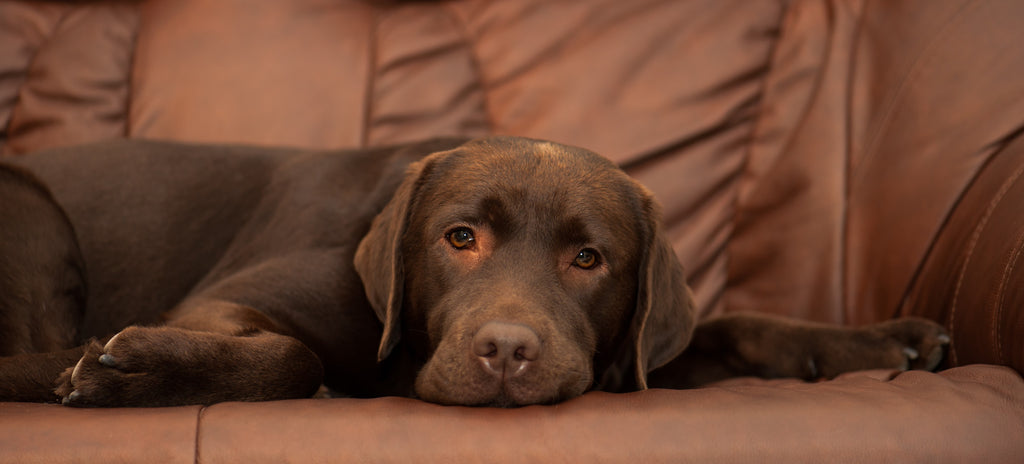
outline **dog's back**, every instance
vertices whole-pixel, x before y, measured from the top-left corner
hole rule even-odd
[[[91,145],[40,152],[15,162],[31,171],[47,186],[72,223],[87,265],[88,301],[77,340],[107,336],[128,325],[158,322],[159,316],[209,280],[247,261],[280,251],[275,247],[324,246],[355,243],[396,187],[407,165],[426,154],[458,145],[462,140],[437,140],[406,147],[343,151],[306,151],[297,149],[196,145],[137,140],[115,140]],[[247,242],[262,240],[258,248]]]

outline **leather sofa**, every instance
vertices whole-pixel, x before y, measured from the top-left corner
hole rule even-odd
[[[854,372],[829,381],[736,379],[688,391],[652,390],[624,394],[590,393],[562,404],[506,410],[439,406],[408,399],[317,399],[172,408],[85,410],[46,404],[0,403],[0,462],[750,462],[755,461],[1024,462],[1024,118],[1024,3],[1011,0],[558,0],[448,1],[262,0],[40,1],[0,0],[0,153],[25,157],[40,149],[116,137],[169,139],[189,142],[335,148],[389,144],[440,135],[515,134],[585,146],[611,158],[655,192],[703,316],[748,309],[821,322],[861,325],[910,314],[945,323],[953,340],[941,372]]]

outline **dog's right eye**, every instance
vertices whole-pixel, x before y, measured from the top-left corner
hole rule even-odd
[[[595,250],[587,248],[580,251],[574,260],[574,265],[585,270],[594,268],[599,262],[598,254]]]
[[[471,247],[475,243],[475,238],[472,230],[465,227],[461,227],[450,231],[447,235],[447,239],[451,246],[457,249],[466,249]]]

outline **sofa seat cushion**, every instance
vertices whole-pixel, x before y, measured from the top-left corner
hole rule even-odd
[[[684,458],[697,462],[825,462],[840,461],[1013,462],[1024,455],[1024,380],[1010,368],[973,364],[939,373],[874,371],[858,372],[818,384],[791,380],[736,379],[691,391],[654,390],[625,394],[594,393],[557,405],[506,409],[447,407],[404,398],[299,400],[259,403],[222,403],[205,408],[125,409],[80,410],[54,405],[0,403],[0,449],[15,462],[106,461],[130,460],[219,463],[238,462],[497,462],[676,462]]]

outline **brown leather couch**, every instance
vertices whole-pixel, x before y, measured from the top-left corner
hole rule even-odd
[[[947,325],[953,340],[946,369],[938,373],[865,371],[818,383],[740,379],[688,391],[653,390],[620,395],[592,393],[563,404],[507,410],[443,407],[401,398],[310,400],[155,409],[78,410],[54,405],[0,403],[0,462],[475,462],[479,461],[670,462],[844,461],[1024,462],[1024,245],[1024,3],[1014,0],[505,0],[501,1],[161,0],[142,2],[61,2],[0,0],[0,149],[6,156],[113,137],[326,148],[379,145],[449,134],[516,134],[580,145],[610,156],[656,193],[703,314],[753,310],[856,326],[903,315],[923,315]]]

